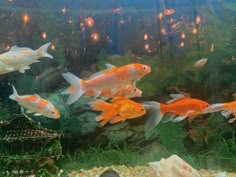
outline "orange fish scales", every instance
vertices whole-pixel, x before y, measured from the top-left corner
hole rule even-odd
[[[24,101],[29,102],[36,102],[38,99],[38,97],[33,95],[34,96],[30,96],[23,98]]]

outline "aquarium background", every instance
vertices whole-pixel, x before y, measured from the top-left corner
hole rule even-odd
[[[1,54],[8,51],[11,46],[28,47],[35,50],[48,42],[52,43],[48,51],[55,59],[42,58],[39,63],[32,64],[31,69],[22,74],[16,71],[0,75],[0,115],[1,121],[9,120],[17,114],[21,114],[20,106],[8,97],[12,94],[11,83],[16,87],[20,95],[37,93],[42,97],[52,102],[58,109],[61,115],[59,121],[40,116],[27,115],[32,119],[47,128],[64,133],[61,138],[62,152],[63,156],[54,162],[58,169],[48,168],[50,172],[55,174],[60,168],[69,173],[73,170],[87,169],[99,166],[120,165],[134,166],[146,164],[176,154],[185,160],[196,169],[218,169],[229,171],[235,170],[236,162],[236,155],[235,122],[230,124],[219,112],[197,116],[192,122],[188,121],[161,123],[154,129],[150,131],[143,131],[147,116],[115,124],[108,124],[101,128],[95,120],[97,113],[91,110],[87,103],[93,98],[83,97],[71,105],[66,104],[66,95],[59,94],[69,85],[60,74],[68,71],[86,80],[92,74],[105,68],[105,63],[121,66],[131,63],[142,63],[151,66],[152,71],[137,83],[137,87],[142,90],[142,97],[131,99],[138,102],[145,101],[157,101],[163,103],[170,99],[169,94],[174,93],[184,93],[212,104],[229,102],[236,99],[236,3],[232,0],[136,0],[132,1],[122,0],[109,0],[105,1],[87,0],[0,0],[0,50]],[[203,58],[208,58],[207,64],[199,68],[193,67],[194,63]],[[164,13],[166,8],[174,10],[173,14]]]

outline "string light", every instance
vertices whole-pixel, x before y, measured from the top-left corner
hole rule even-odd
[[[185,33],[182,33],[181,36],[182,39],[185,39],[186,35],[185,37]]]
[[[148,36],[145,32],[144,36],[144,40],[147,40],[148,38]]]
[[[23,16],[23,21],[24,23],[28,23],[29,21],[29,16],[26,12]]]
[[[51,49],[53,52],[56,48],[54,44],[51,45]]]
[[[197,33],[197,29],[195,28],[193,28],[192,33],[195,34]]]
[[[100,37],[98,33],[92,33],[91,36],[92,40],[97,41],[101,38]]]
[[[201,20],[200,16],[197,16],[195,22],[196,20],[196,24],[198,24],[202,21]]]
[[[42,34],[42,38],[45,39],[47,38],[47,36],[46,32],[43,32]]]
[[[161,13],[159,13],[158,18],[161,20],[163,18],[163,14]]]
[[[94,21],[91,17],[87,17],[85,20],[85,22],[88,27],[92,27],[94,25]]]

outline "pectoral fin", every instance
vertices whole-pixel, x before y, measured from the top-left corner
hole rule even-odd
[[[187,116],[180,116],[176,117],[176,118],[171,121],[173,122],[179,122],[185,119]]]
[[[39,113],[35,113],[34,116],[40,116],[43,115]]]
[[[116,122],[121,122],[125,121],[125,118],[122,117],[118,115],[117,115],[109,121],[111,124],[118,123]]]

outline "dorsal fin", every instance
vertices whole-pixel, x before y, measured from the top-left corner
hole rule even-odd
[[[117,67],[111,64],[105,64],[107,68],[103,70],[97,72],[93,74],[88,78],[91,79],[92,79],[106,73],[112,71],[119,68],[117,68]]]
[[[32,49],[25,47],[19,47],[15,45],[11,47],[10,50],[11,51],[34,51]]]
[[[170,94],[170,97],[174,98],[166,102],[168,104],[178,101],[182,99],[188,98],[187,97],[181,94]]]
[[[124,97],[116,97],[112,99],[112,103],[115,103],[122,100],[128,100],[128,98]]]

